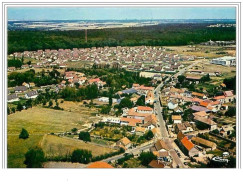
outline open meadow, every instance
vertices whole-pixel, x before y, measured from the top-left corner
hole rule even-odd
[[[91,117],[91,113],[89,108],[82,107],[83,112],[79,112],[79,109],[71,113],[70,109],[73,111],[74,106],[68,106],[68,104],[73,104],[68,102],[66,104],[64,101],[63,106],[65,107],[63,111],[46,108],[38,107],[34,107],[27,110],[22,110],[21,112],[17,112],[8,116],[8,123],[7,127],[8,137],[8,167],[25,167],[24,163],[24,155],[28,150],[28,149],[39,145],[44,135],[50,133],[54,133],[70,131],[73,127],[79,129],[85,128],[84,124],[88,123],[92,123],[94,120],[94,116]],[[25,140],[19,139],[19,135],[23,127],[29,132],[29,138]]]

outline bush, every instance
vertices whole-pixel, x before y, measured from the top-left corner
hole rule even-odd
[[[25,155],[25,159],[24,163],[27,167],[28,168],[42,168],[42,164],[45,160],[45,156],[43,151],[42,149],[37,147],[38,148],[32,149],[30,149]]]
[[[90,133],[88,132],[80,132],[79,135],[79,139],[84,141],[88,141],[91,142]]]
[[[90,162],[91,162],[92,156],[92,155],[91,151],[79,149],[77,149],[73,151],[71,158],[71,162],[77,162],[86,164]]]
[[[226,116],[232,117],[236,115],[236,107],[229,107],[229,108],[225,113]]]
[[[144,135],[145,139],[150,140],[154,137],[153,132],[150,130]]]
[[[139,161],[140,160],[142,165],[147,166],[148,166],[148,165],[152,160],[156,160],[156,156],[151,152],[142,152],[139,157]]]
[[[20,139],[26,139],[30,136],[29,135],[26,129],[22,128],[22,130],[19,136]]]

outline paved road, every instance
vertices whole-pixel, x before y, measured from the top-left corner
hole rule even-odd
[[[155,144],[153,143],[143,146],[141,146],[131,149],[127,150],[126,153],[141,152],[150,148]],[[124,153],[122,154],[108,158],[102,161],[106,162],[113,161],[114,161],[124,157]]]
[[[169,148],[169,152],[174,161],[179,167],[184,168],[184,166],[181,160],[178,156],[172,144],[173,140],[174,139],[170,139],[168,133],[165,122],[163,119],[162,112],[162,108],[160,104],[160,93],[161,89],[166,81],[167,83],[171,76],[169,76],[166,80],[159,85],[157,87],[154,92],[155,101],[154,106],[155,112],[158,122],[158,124],[157,125],[160,130],[161,134],[159,137],[159,139],[163,139],[168,147]],[[194,65],[198,63],[199,62],[196,62],[192,64],[183,69],[179,70],[180,71],[173,76],[174,77],[176,77],[180,75],[185,73],[188,69],[192,68]]]

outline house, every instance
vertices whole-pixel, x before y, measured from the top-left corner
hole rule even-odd
[[[226,103],[234,101],[235,97],[235,94],[234,96],[233,91],[224,91],[225,100],[225,104]]]
[[[212,142],[202,138],[198,137],[192,137],[192,139],[191,139],[193,143],[202,147],[203,147],[207,150],[215,150],[217,146],[216,143]]]
[[[88,165],[86,168],[114,168],[114,167],[107,163],[102,161],[98,161],[94,162]]]
[[[147,113],[152,114],[153,112],[153,108],[145,106],[139,106],[136,108],[136,112],[141,113]]]
[[[178,107],[178,103],[174,100],[170,101],[168,104],[168,108],[171,110],[176,109],[174,108]]]
[[[225,136],[223,137],[230,135],[234,130],[233,126],[231,125],[223,125],[220,131],[220,135]]]
[[[195,116],[196,118],[196,116],[208,118],[208,114],[204,111],[199,111],[201,112],[196,112],[192,114]]]
[[[156,122],[157,124],[156,120],[157,120],[155,115],[153,114],[148,115],[146,118],[145,116],[144,122],[145,123],[141,126],[146,127],[147,130],[151,130],[156,127]]]
[[[176,124],[175,128],[175,132],[178,133],[179,132],[186,133],[194,131],[194,130],[189,122],[183,122],[185,123],[180,123]]]
[[[140,127],[136,127],[135,130],[136,135],[141,136],[143,136],[145,134],[146,130],[146,128],[142,127],[138,126]]]
[[[36,91],[30,91],[25,94],[25,98],[30,99],[34,99],[38,96],[38,92]]]
[[[14,90],[16,93],[20,93],[26,91],[27,91],[27,87],[25,86],[16,86],[14,89]]]
[[[222,103],[222,104],[226,102],[225,101],[226,97],[222,95],[223,96],[215,96],[213,99]]]
[[[10,72],[12,72],[16,70],[16,68],[14,67],[8,67],[7,71],[8,70]]]
[[[157,138],[158,137],[160,133],[158,128],[154,128],[151,130],[155,138]]]
[[[140,95],[147,95],[148,92],[151,91],[153,92],[154,91],[154,87],[149,87],[142,85],[137,88],[137,93]]]
[[[104,117],[102,120],[102,122],[116,124],[120,124],[120,118],[118,117]]]
[[[24,86],[28,88],[30,88],[30,85],[28,83],[24,82],[23,81],[22,86]]]
[[[120,92],[123,94],[129,94],[127,95],[137,93],[137,90],[132,88],[128,89],[126,89]]]
[[[181,115],[172,115],[172,117],[173,123],[178,124],[176,123],[181,123],[182,122],[182,118]]]
[[[166,166],[171,166],[172,162],[172,159],[168,151],[164,149],[160,149],[162,150],[158,151],[157,158],[157,160],[164,164]]]
[[[183,139],[182,138],[180,142],[179,142],[183,152],[190,157],[197,156],[199,153],[199,151],[195,148],[193,143],[188,139],[189,138],[185,136]]]
[[[208,118],[197,116],[195,116],[194,119],[196,122],[197,127],[199,124],[200,126],[200,123],[204,124],[208,129],[212,131],[213,130],[217,129],[217,123],[216,123],[210,119]]]
[[[122,117],[120,120],[120,125],[130,126],[134,128],[139,124],[142,124],[142,120],[138,119],[130,118],[126,118]]]
[[[12,102],[19,101],[19,99],[17,95],[18,94],[10,94],[12,95],[8,95],[7,100],[7,102]]]
[[[205,94],[196,92],[192,92],[192,96],[195,97],[202,98],[203,99],[207,98]]]
[[[196,82],[194,83],[198,84],[202,77],[200,76],[187,76],[186,79],[187,80],[191,82]]]
[[[154,93],[151,91],[149,91],[146,96],[145,99],[145,104],[148,104],[153,105],[154,101]]]
[[[181,107],[177,107],[173,110],[174,112],[174,113],[178,114],[182,114],[183,113],[183,109]]]
[[[126,149],[125,150],[131,147],[132,144],[130,140],[126,137],[125,137],[120,140],[116,142],[116,146],[119,147]]]
[[[31,82],[29,84],[30,87],[35,87],[35,83]]]
[[[22,64],[21,69],[28,69],[29,67],[29,65],[27,64],[23,65]]]
[[[210,110],[204,107],[200,106],[193,105],[191,108],[194,112],[202,112],[200,111],[210,112]]]
[[[163,150],[161,149],[169,150],[169,148],[166,144],[164,140],[157,140],[157,141],[154,146],[156,147],[154,148],[158,151]]]
[[[149,167],[154,168],[164,168],[165,166],[163,163],[157,160],[152,160],[148,165]]]

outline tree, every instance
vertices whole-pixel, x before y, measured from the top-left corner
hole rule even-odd
[[[45,160],[45,156],[43,150],[40,148],[36,147],[36,148],[28,150],[28,151],[25,155],[25,159],[24,163],[27,167],[28,168],[42,168],[42,164]]]
[[[193,113],[192,109],[186,109],[186,111],[185,109],[182,117],[184,121],[192,121],[194,116],[193,117]]]
[[[200,80],[201,82],[205,82],[210,81],[210,77],[208,73],[207,75],[203,76]]]
[[[111,109],[111,106],[107,105],[106,105],[102,106],[102,107],[100,111],[101,114],[109,114]]]
[[[11,109],[12,113],[15,113],[15,108],[13,106]]]
[[[154,135],[152,131],[150,130],[144,135],[145,137],[145,139],[150,140],[154,137]]]
[[[236,115],[236,107],[229,107],[229,108],[225,113],[226,116],[232,117]]]
[[[183,75],[179,75],[177,78],[179,83],[181,84],[185,81],[186,77]]]
[[[90,133],[88,132],[80,132],[79,135],[79,139],[84,141],[87,142],[87,141],[91,142]]]
[[[231,78],[225,78],[223,82],[226,86],[227,88],[232,90],[236,91],[236,76],[235,76]]]
[[[81,149],[77,149],[73,151],[71,158],[71,162],[77,162],[86,164],[90,162],[91,162],[92,156],[92,155],[91,151]]]
[[[17,107],[17,111],[21,111],[23,108],[22,104],[19,102],[18,101]]]
[[[7,107],[7,112],[8,116],[10,113],[10,109],[11,108]]]
[[[113,100],[112,102],[112,97],[113,96],[109,95],[109,106],[112,106]]]
[[[139,157],[139,161],[140,160],[142,165],[147,166],[148,166],[148,165],[152,160],[156,160],[156,156],[151,152],[142,152]]]
[[[133,106],[133,102],[127,97],[126,97],[122,99],[119,105],[120,108],[126,108],[124,107],[132,108]]]
[[[72,133],[76,134],[78,130],[77,128],[74,128],[70,131],[72,131]]]
[[[29,136],[29,134],[27,130],[23,128],[22,129],[22,130],[19,136],[20,139],[27,139]]]
[[[49,107],[52,107],[53,103],[51,99],[49,102]]]
[[[143,95],[139,97],[136,103],[137,106],[145,106],[145,96]]]

